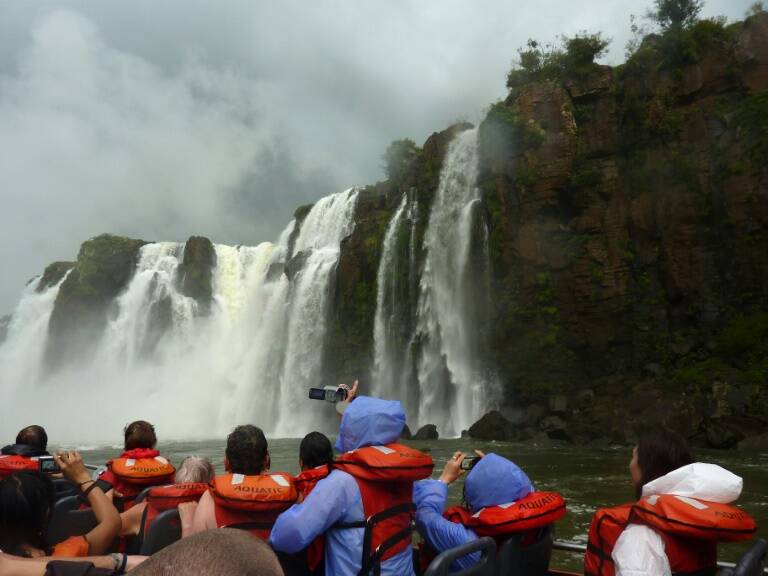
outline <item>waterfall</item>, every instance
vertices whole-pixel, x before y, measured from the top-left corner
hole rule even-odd
[[[307,388],[321,385],[322,363],[322,354],[327,327],[328,303],[331,275],[335,271],[339,256],[341,240],[351,233],[358,191],[354,188],[341,193],[323,198],[314,205],[302,224],[293,249],[293,257],[305,260],[294,278],[288,313],[285,357],[286,361],[280,380],[279,420],[275,433],[280,436],[295,435],[297,423],[303,428],[319,426],[322,413],[317,407],[307,403]]]
[[[43,423],[57,442],[119,442],[122,426],[138,417],[153,422],[164,439],[222,438],[238,423],[255,423],[271,434],[294,436],[313,430],[328,413],[306,400],[307,388],[320,383],[329,289],[340,251],[340,241],[351,232],[357,191],[353,189],[320,199],[303,221],[290,254],[289,243],[298,225],[292,220],[275,244],[266,242],[253,247],[215,245],[216,265],[212,272],[213,299],[207,312],[179,290],[178,276],[185,245],[166,241],[142,246],[134,274],[123,292],[114,300],[102,338],[93,354],[82,356],[51,374],[43,369],[49,321],[61,283],[38,294],[31,282],[14,311],[5,341],[0,346],[0,392],[4,398],[13,398],[14,411],[4,411],[0,431],[6,438],[33,421]],[[291,256],[300,260],[291,281],[283,271]]]
[[[478,302],[487,298],[481,271],[487,268],[487,232],[480,210],[480,193],[477,187],[478,161],[477,128],[458,134],[449,146],[441,172],[439,186],[432,207],[424,240],[426,255],[420,282],[415,343],[419,355],[417,369],[419,389],[418,423],[435,423],[442,435],[457,435],[476,421],[495,399],[495,384],[484,363],[480,337],[482,317],[477,314]]]

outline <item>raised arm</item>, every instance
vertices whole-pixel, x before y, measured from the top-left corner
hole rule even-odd
[[[107,551],[113,541],[121,531],[121,520],[119,514],[110,500],[91,477],[84,465],[81,455],[75,451],[65,451],[53,456],[55,460],[61,469],[65,477],[71,482],[79,486],[86,496],[98,523],[96,527],[85,535],[89,545],[89,554],[98,555]]]

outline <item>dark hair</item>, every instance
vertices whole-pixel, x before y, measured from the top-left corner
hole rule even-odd
[[[168,574],[183,574],[187,576],[283,576],[283,571],[275,553],[267,543],[241,530],[223,528],[216,530],[208,530],[180,540],[154,554],[134,569],[136,576],[164,576]]]
[[[153,425],[145,421],[139,420],[131,423],[124,428],[124,448],[126,451],[138,448],[143,448],[150,449],[154,448],[157,443],[157,439]]]
[[[644,485],[681,467],[694,462],[686,440],[680,434],[664,427],[655,427],[641,430],[638,434],[637,447],[637,461],[641,474],[641,480],[636,490],[639,499]]]
[[[333,451],[330,440],[322,433],[315,431],[308,434],[302,439],[299,449],[299,457],[304,467],[311,468],[331,463],[333,460]]]
[[[52,480],[45,474],[34,471],[19,471],[0,481],[0,549],[6,553],[22,556],[30,556],[25,547],[33,547],[47,552],[46,531],[55,499],[55,491]]]
[[[46,452],[48,439],[46,431],[42,426],[36,425],[32,425],[24,428],[17,434],[16,440],[16,444],[21,444],[31,446],[42,452]]]
[[[262,430],[256,426],[248,425],[237,426],[227,438],[226,455],[229,464],[229,472],[247,475],[256,475],[261,473],[265,466],[268,452],[267,441]]]

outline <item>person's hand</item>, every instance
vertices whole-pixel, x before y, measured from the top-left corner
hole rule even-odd
[[[91,476],[84,464],[81,454],[76,451],[62,451],[53,455],[54,460],[61,470],[63,476],[73,484],[81,485],[91,480]]]
[[[466,455],[459,451],[457,451],[453,456],[445,465],[442,473],[439,479],[441,481],[448,485],[454,482],[458,478],[465,472],[461,469],[461,464]]]
[[[359,381],[355,380],[351,388],[345,384],[340,384],[339,387],[340,388],[347,390],[347,394],[346,401],[351,402],[356,398],[358,391]]]
[[[479,450],[475,449],[474,451],[477,456],[481,458],[485,457],[485,453]]]
[[[148,556],[134,555],[128,555],[127,558],[126,571],[130,571],[149,558]]]

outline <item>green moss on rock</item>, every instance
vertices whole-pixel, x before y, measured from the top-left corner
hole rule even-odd
[[[61,261],[49,264],[46,268],[36,287],[36,292],[40,293],[51,287],[52,287],[59,283],[69,270],[70,270],[75,266],[75,262]]]
[[[185,244],[183,261],[179,267],[177,278],[181,292],[187,296],[195,299],[201,305],[203,310],[207,310],[211,303],[213,291],[212,280],[212,274],[216,264],[216,255],[215,248],[208,238],[200,236],[191,236]]]

